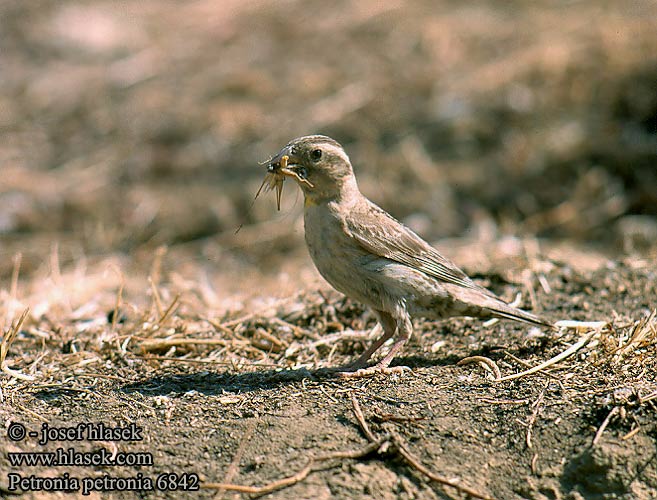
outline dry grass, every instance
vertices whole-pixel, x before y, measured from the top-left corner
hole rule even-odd
[[[57,270],[45,281],[51,284],[49,289],[32,283],[32,292],[17,298],[15,289],[0,292],[4,298],[0,305],[6,325],[0,352],[3,371],[15,379],[10,383],[16,389],[34,384],[50,384],[60,380],[75,380],[69,376],[94,371],[94,366],[108,368],[118,361],[130,359],[156,367],[179,363],[216,365],[238,371],[276,368],[317,369],[335,364],[356,346],[366,344],[377,331],[369,332],[374,323],[368,312],[333,293],[302,291],[295,296],[276,300],[254,297],[248,305],[235,309],[219,309],[221,305],[196,288],[181,290],[152,275],[142,280],[142,296],[134,303],[124,297],[124,273],[104,272],[81,277],[77,270]],[[500,383],[535,375],[557,378],[561,382],[591,378],[603,371],[610,387],[637,370],[647,372],[653,364],[657,347],[657,320],[654,311],[639,318],[612,317],[600,322],[562,322],[562,332],[554,341],[565,347],[540,363],[521,359],[509,353],[510,358],[525,365],[526,370],[494,378]],[[475,355],[472,360],[496,365],[490,359]],[[258,300],[265,306],[252,307]]]

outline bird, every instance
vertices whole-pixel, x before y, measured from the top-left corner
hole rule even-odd
[[[506,303],[492,292],[476,283],[454,264],[413,231],[367,198],[360,191],[349,156],[337,141],[325,135],[309,135],[292,140],[267,162],[267,176],[263,182],[272,190],[276,186],[280,210],[280,194],[285,178],[294,179],[304,194],[304,232],[308,251],[319,273],[337,291],[371,308],[383,332],[354,362],[338,369],[339,375],[349,378],[367,377],[378,373],[387,374],[404,372],[408,367],[390,366],[391,362],[410,338],[413,330],[412,318],[417,316],[435,320],[457,316],[467,316],[484,319],[496,317],[524,322],[542,327],[555,328],[550,321]],[[371,366],[370,358],[389,338],[395,338],[392,346],[380,361]]]

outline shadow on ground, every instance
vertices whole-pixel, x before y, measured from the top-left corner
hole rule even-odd
[[[317,381],[344,380],[337,374],[338,368],[324,368],[313,370],[302,368],[286,370],[270,370],[247,373],[222,373],[202,372],[198,373],[165,375],[152,377],[142,381],[132,382],[119,388],[121,392],[130,393],[136,392],[149,396],[168,395],[172,393],[180,394],[192,391],[196,391],[205,395],[221,395],[227,392],[240,393],[275,389],[283,385],[288,385],[306,380]],[[408,356],[395,359],[391,366],[406,366],[412,369],[440,366],[454,365],[459,359],[455,356],[448,356],[444,358],[431,359],[421,356]]]

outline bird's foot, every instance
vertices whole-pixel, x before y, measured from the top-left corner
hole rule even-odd
[[[371,367],[349,370],[349,368],[337,372],[337,374],[340,378],[349,379],[370,377],[376,374],[392,375],[395,374],[402,375],[407,372],[412,372],[411,368],[406,366],[398,366],[392,367],[377,365]]]

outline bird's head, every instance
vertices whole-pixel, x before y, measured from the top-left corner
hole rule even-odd
[[[299,185],[304,193],[306,204],[315,204],[340,198],[356,187],[356,182],[349,158],[341,145],[330,137],[319,135],[313,135],[297,138],[290,142],[275,156],[267,163],[268,173],[277,176],[281,175],[294,179]]]

